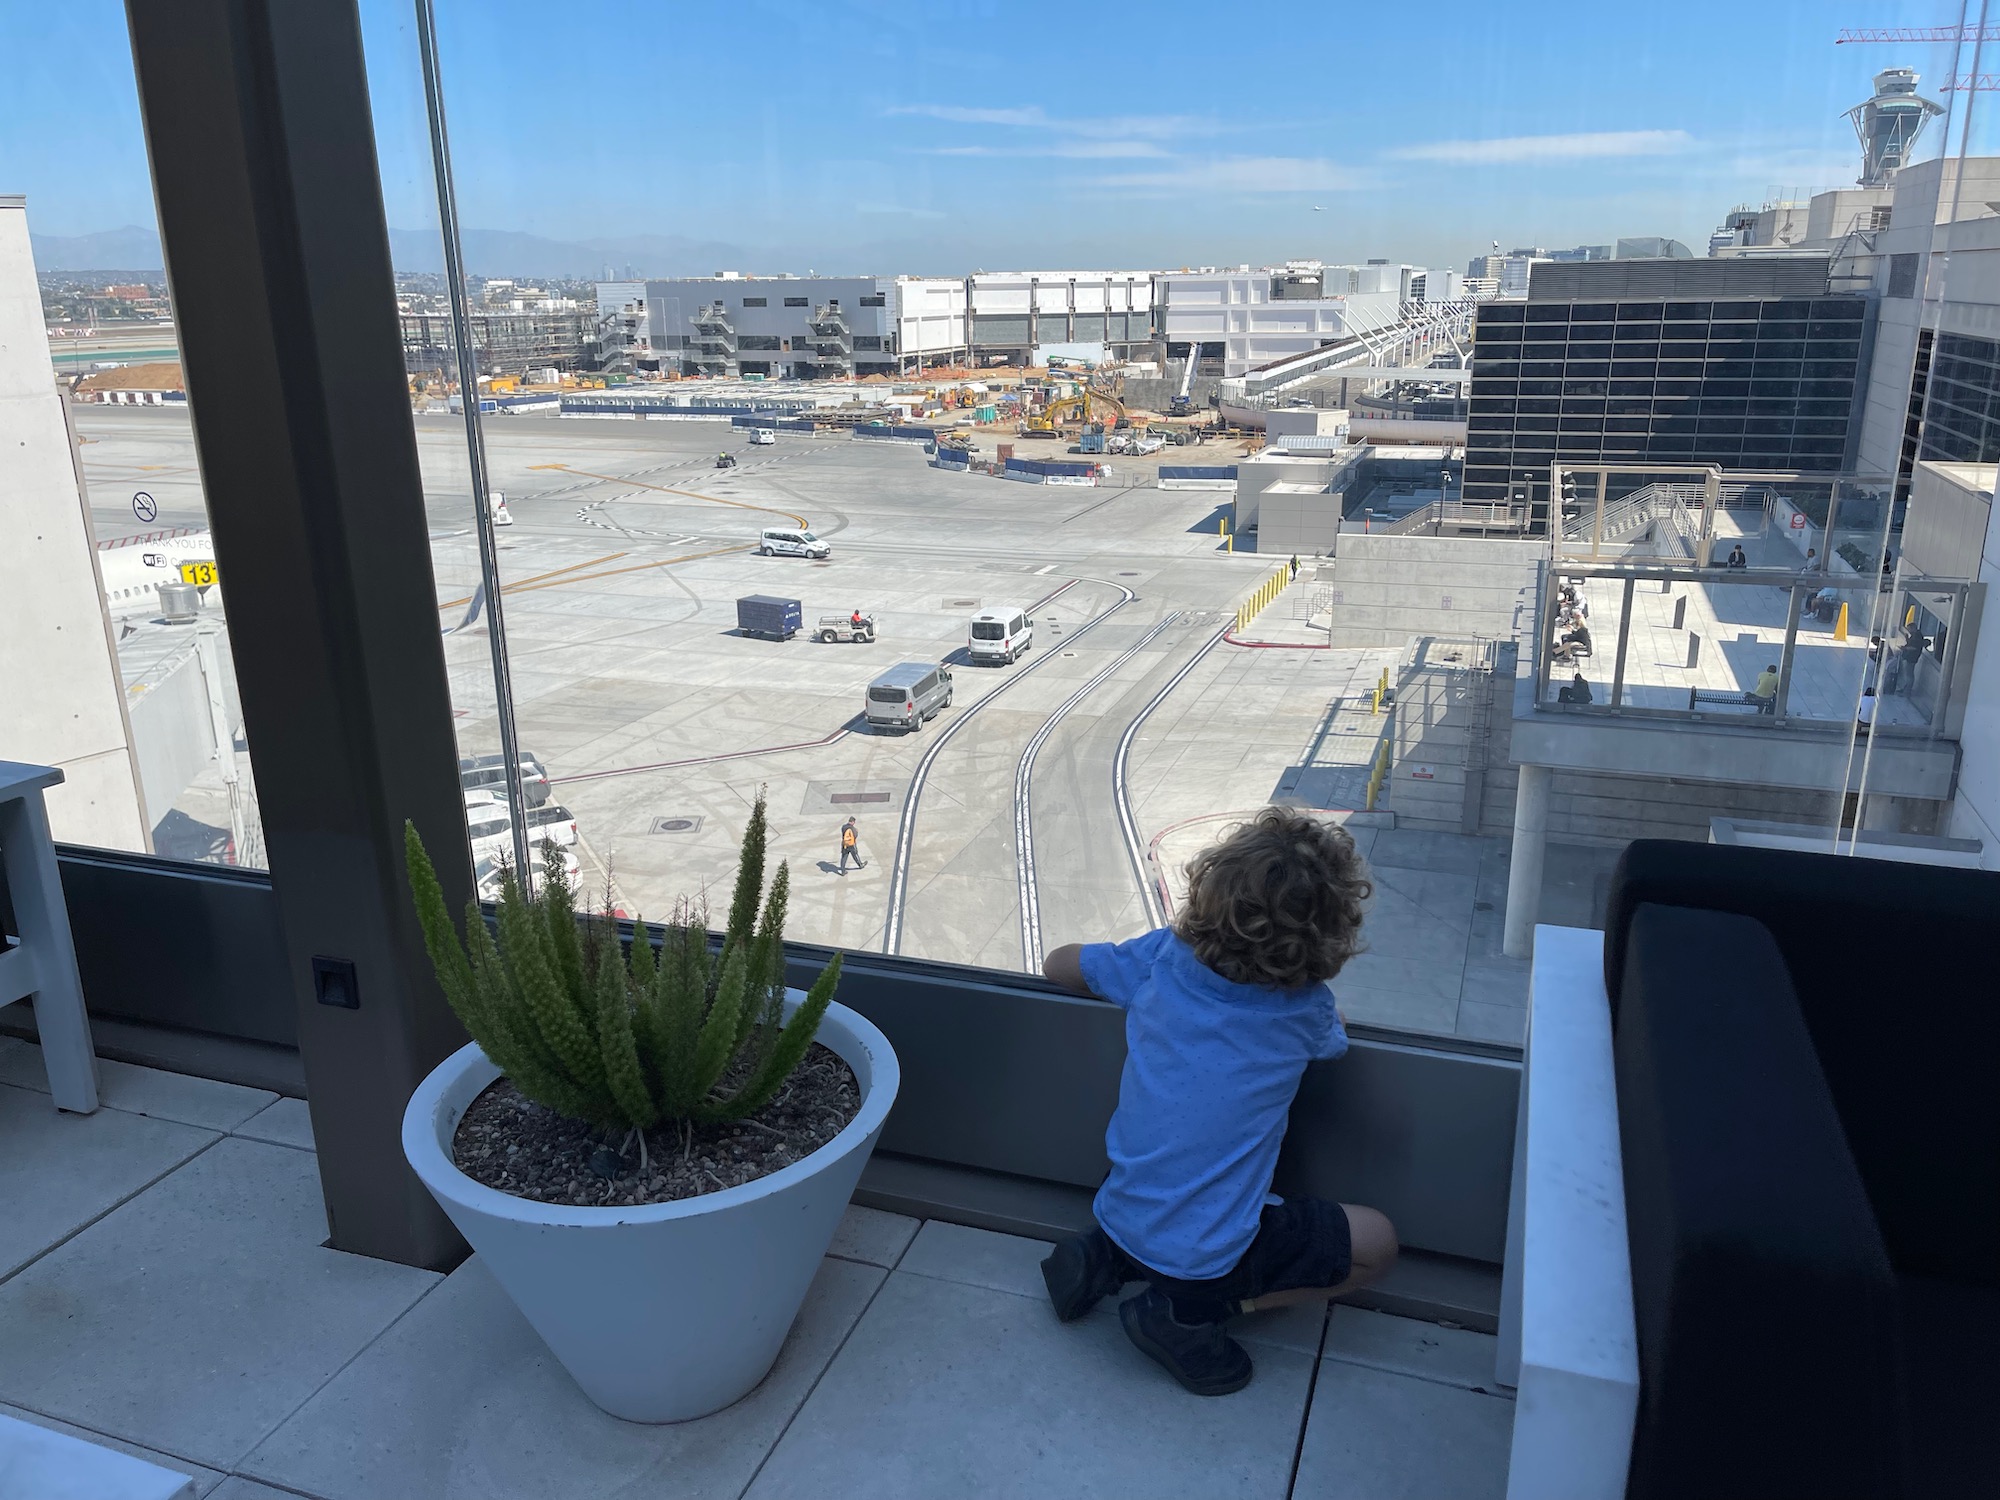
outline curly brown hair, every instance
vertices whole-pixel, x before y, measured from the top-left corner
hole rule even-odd
[[[1284,989],[1331,979],[1360,948],[1363,906],[1374,890],[1365,864],[1346,828],[1271,805],[1195,857],[1187,867],[1189,891],[1174,928],[1203,964],[1230,981]]]

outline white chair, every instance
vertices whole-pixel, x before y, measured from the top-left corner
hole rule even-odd
[[[0,860],[15,917],[19,943],[0,950],[0,1006],[31,996],[53,1102],[59,1109],[88,1114],[99,1108],[97,1067],[43,792],[65,780],[62,770],[0,760]]]

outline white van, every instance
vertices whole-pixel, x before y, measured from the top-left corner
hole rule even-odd
[[[1032,639],[1032,622],[1026,611],[1018,607],[1001,607],[979,611],[971,621],[968,642],[968,654],[974,662],[1011,663],[1029,649]]]
[[[776,435],[775,430],[768,428],[754,428],[750,430],[749,443],[753,446],[776,445]]]
[[[760,537],[759,556],[801,556],[820,561],[830,556],[830,544],[816,537],[811,530],[763,529]]]

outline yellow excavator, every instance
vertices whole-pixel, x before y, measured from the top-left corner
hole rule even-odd
[[[1086,388],[1077,395],[1058,399],[1023,421],[1020,431],[1023,436],[1055,437],[1073,421],[1086,425],[1103,417],[1093,418],[1093,404],[1101,411],[1108,409],[1114,419],[1127,417],[1126,409],[1116,397]]]

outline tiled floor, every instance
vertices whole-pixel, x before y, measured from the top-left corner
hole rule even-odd
[[[298,1102],[153,1070],[106,1065],[106,1107],[91,1117],[57,1115],[41,1088],[35,1047],[0,1043],[0,1412],[72,1431],[187,1473],[208,1500],[593,1500],[696,1497],[1235,1496],[1499,1497],[1504,1491],[1512,1403],[1491,1387],[1492,1338],[1351,1308],[1296,1308],[1244,1321],[1237,1331],[1258,1364],[1251,1386],[1220,1401],[1188,1397],[1127,1343],[1110,1307],[1066,1328],[1048,1312],[1038,1274],[1041,1242],[855,1208],[843,1223],[775,1370],[747,1399],[705,1420],[659,1428],[622,1423],[590,1406],[474,1258],[446,1277],[327,1250],[309,1127]]]

